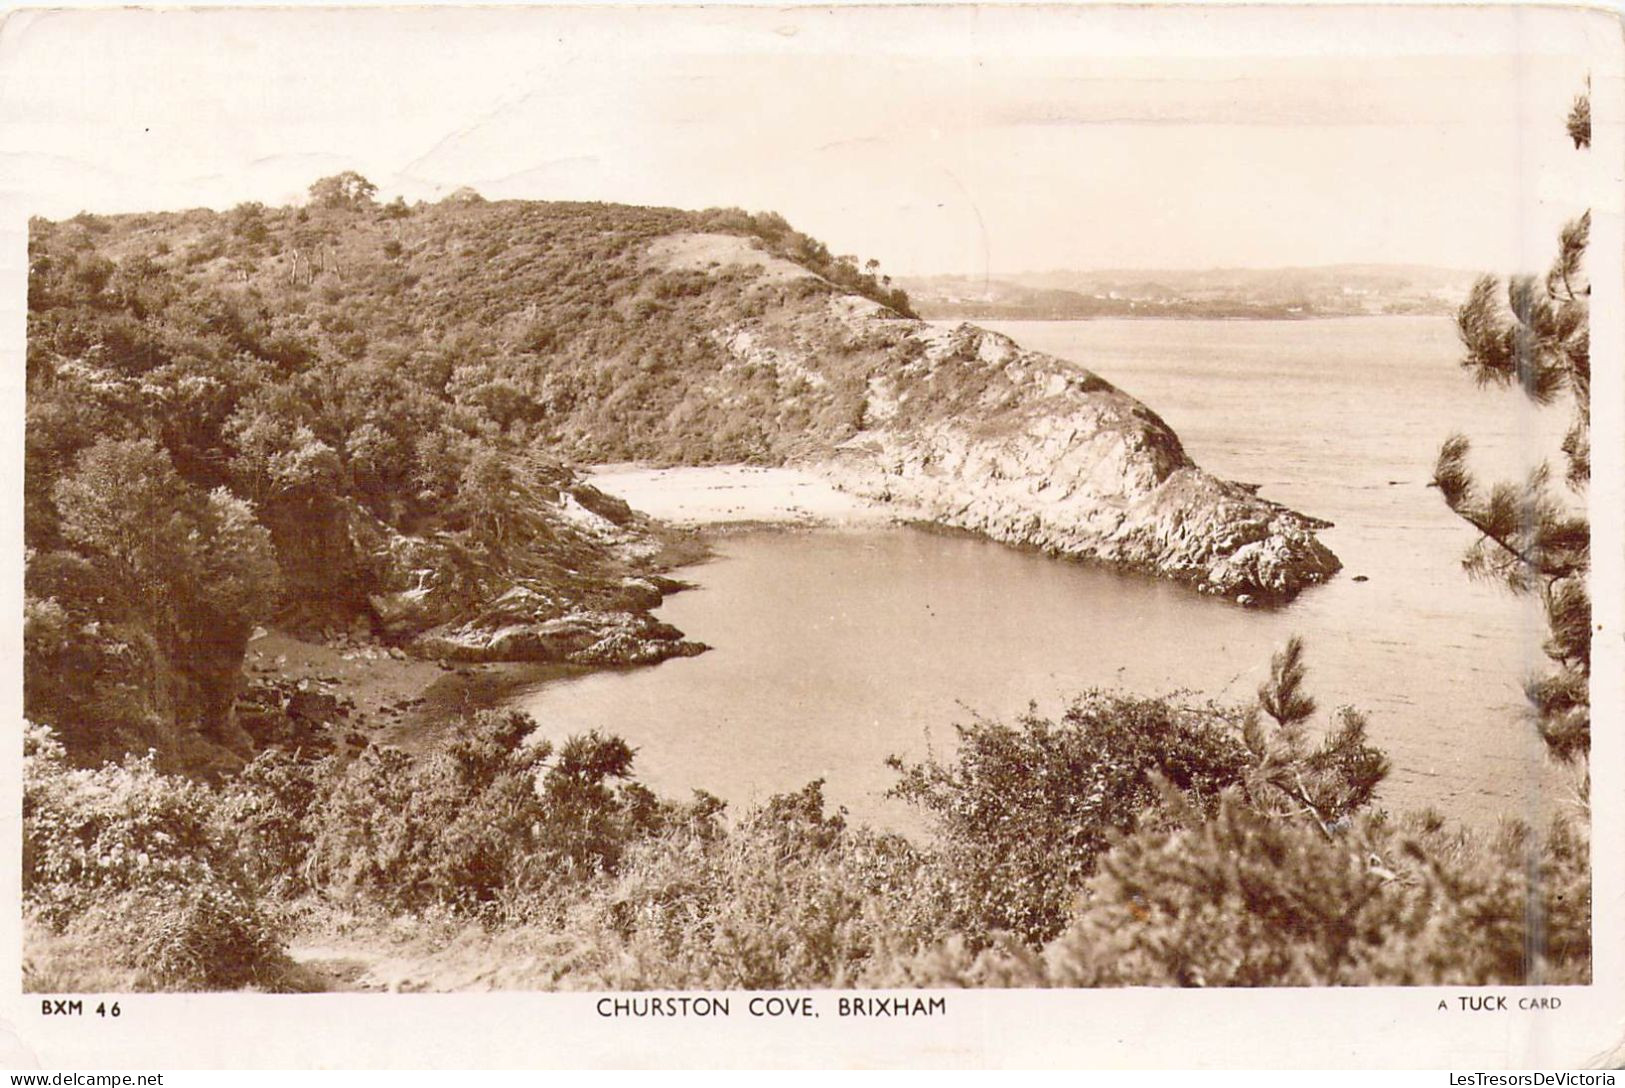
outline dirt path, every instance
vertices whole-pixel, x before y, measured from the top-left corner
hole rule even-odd
[[[382,958],[364,949],[309,945],[293,945],[288,950],[288,955],[299,968],[302,979],[308,986],[308,992],[388,992],[389,987],[377,979],[375,974],[382,963]]]

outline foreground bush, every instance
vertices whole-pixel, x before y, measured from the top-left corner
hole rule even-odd
[[[136,988],[194,990],[278,985],[288,966],[281,944],[216,821],[217,796],[207,785],[155,772],[150,756],[90,770],[68,768],[62,747],[45,728],[30,725],[25,740],[23,894],[30,926],[51,937],[58,954],[114,973]]]
[[[1100,872],[1085,888],[1084,903],[1064,934],[1038,952],[1012,942],[978,953],[960,939],[893,967],[886,984],[921,986],[1093,987],[1136,986],[1513,985],[1589,982],[1591,899],[1587,835],[1574,820],[1559,821],[1543,841],[1518,824],[1490,836],[1446,832],[1433,821],[1368,819],[1332,838],[1310,822],[1269,818],[1231,795],[1211,819],[1186,810],[1176,826],[1147,830],[1126,838],[1101,859]]]
[[[1301,644],[1294,640],[1275,659],[1255,709],[1183,706],[1173,700],[1094,692],[1074,704],[1057,723],[1030,713],[1012,724],[982,721],[959,727],[960,744],[951,763],[933,759],[913,766],[891,761],[902,776],[892,795],[923,808],[936,819],[936,862],[951,893],[954,926],[975,946],[1004,931],[1035,947],[1064,929],[1098,860],[1115,838],[1157,818],[1169,796],[1205,815],[1213,814],[1224,791],[1237,791],[1254,811],[1279,816],[1305,816],[1325,825],[1345,819],[1369,803],[1388,768],[1385,758],[1365,742],[1363,718],[1340,710],[1320,744],[1311,745],[1305,731],[1315,703],[1300,691],[1304,675]]]
[[[752,812],[725,834],[671,833],[649,841],[630,852],[620,874],[569,915],[570,926],[588,946],[602,950],[589,975],[605,988],[776,989],[858,985],[874,961],[912,952],[946,936],[947,912],[931,895],[919,852],[901,838],[848,827],[842,814],[825,814],[820,782],[797,793],[779,796]]]
[[[523,713],[486,711],[467,719],[429,754],[416,759],[395,748],[370,748],[340,770],[328,764],[317,770],[313,791],[284,781],[271,830],[297,819],[307,843],[303,867],[308,887],[323,894],[401,912],[443,907],[492,919],[540,909],[550,892],[615,872],[629,845],[670,825],[707,820],[722,806],[703,794],[689,807],[661,801],[632,780],[633,751],[621,739],[592,733],[560,744],[526,741],[536,724]],[[277,837],[285,857],[298,857],[298,843]]]
[[[469,925],[443,938],[411,941],[409,950],[393,952],[389,984],[411,990],[476,989],[605,990],[861,987],[878,967],[917,953],[948,937],[942,905],[932,900],[921,853],[901,838],[850,827],[840,813],[826,813],[819,782],[772,799],[730,827],[711,821],[674,825],[629,847],[617,872],[600,880],[545,891],[546,903],[520,923]]]

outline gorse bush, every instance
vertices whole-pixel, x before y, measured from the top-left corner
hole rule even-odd
[[[535,779],[551,750],[545,744],[527,748],[521,742],[530,725],[521,716],[485,714],[469,722],[468,736],[455,738],[419,761],[396,749],[371,747],[324,783],[319,801],[306,812],[310,845],[309,878],[313,886],[329,894],[370,900],[396,910],[414,910],[438,903],[474,910],[493,901],[530,861],[536,823],[541,810]]]
[[[288,966],[280,940],[239,864],[234,845],[216,821],[218,797],[208,785],[155,772],[150,757],[90,770],[69,768],[61,745],[41,726],[29,725],[25,745],[23,894],[30,921],[68,945],[95,948],[101,961],[124,965],[143,988],[194,990],[278,985]]]
[[[913,769],[904,786],[930,802],[947,829],[941,860],[984,920],[1039,920],[1045,928],[1007,926],[1004,938],[965,922],[961,905],[949,941],[891,964],[876,984],[1099,987],[1129,985],[1193,986],[1499,984],[1584,981],[1590,978],[1590,869],[1584,824],[1558,819],[1544,839],[1513,823],[1492,837],[1446,832],[1435,818],[1394,821],[1366,810],[1387,770],[1386,760],[1365,742],[1363,717],[1339,710],[1318,746],[1306,736],[1315,701],[1303,693],[1302,647],[1295,639],[1277,656],[1254,709],[1227,712],[1178,710],[1164,701],[1095,696],[1068,713],[1060,729],[1040,719],[1021,728],[978,726],[956,765]],[[1104,806],[1101,775],[1112,775],[1129,806]]]
[[[1315,704],[1300,691],[1304,673],[1301,644],[1295,639],[1273,662],[1271,679],[1260,690],[1258,707],[1246,711],[1097,692],[1078,700],[1056,723],[1030,713],[1013,724],[981,721],[959,728],[959,746],[951,763],[933,759],[914,765],[892,760],[901,777],[892,795],[924,808],[936,821],[937,850],[952,889],[956,928],[973,936],[1006,931],[1035,946],[1057,935],[1071,916],[1083,884],[1114,838],[1157,816],[1169,789],[1202,812],[1212,814],[1225,790],[1241,790],[1254,810],[1275,814],[1306,813],[1324,823],[1343,820],[1369,802],[1388,768],[1385,759],[1365,742],[1363,718],[1344,710],[1319,746],[1310,746],[1304,730]]]
[[[1516,985],[1590,981],[1590,880],[1585,835],[1571,823],[1559,822],[1543,842],[1515,824],[1492,837],[1443,832],[1438,826],[1365,817],[1332,838],[1304,819],[1284,820],[1257,812],[1232,793],[1210,818],[1174,803],[1180,818],[1125,838],[1104,855],[1066,932],[1039,950],[1010,941],[979,951],[961,938],[893,965],[888,985],[1093,987],[1127,986]]]
[[[933,759],[911,766],[892,760],[901,777],[892,794],[924,809],[934,817],[937,850],[956,904],[957,928],[972,935],[1009,931],[1034,944],[1053,937],[1070,915],[1078,891],[1114,832],[1131,828],[1155,797],[1155,776],[1166,769],[1197,797],[1215,799],[1220,789],[1239,780],[1246,757],[1237,730],[1218,713],[1185,710],[1164,700],[1140,699],[1096,693],[1075,704],[1057,723],[1031,713],[1010,724],[982,720],[958,728],[959,745],[951,763]]]
[[[157,893],[150,891],[128,893],[95,903],[66,929],[70,937],[89,945],[123,950],[130,966],[152,980],[150,988],[168,990],[286,989],[291,971],[277,923],[241,892],[218,885],[207,884]]]
[[[578,971],[606,988],[729,988],[774,989],[858,984],[875,962],[945,936],[944,913],[923,877],[923,855],[903,839],[848,827],[842,815],[825,813],[820,782],[799,792],[772,798],[724,834],[692,827],[675,829],[630,849],[618,874],[566,917],[565,926],[587,952]]]
[[[45,920],[55,923],[84,912],[99,896],[141,889],[176,891],[200,885],[236,883],[235,858],[210,827],[215,795],[205,784],[156,773],[149,758],[133,758],[95,770],[72,769],[66,764],[64,750],[45,727],[29,725],[25,742],[23,887],[26,897]]]
[[[236,847],[238,860],[245,874],[268,894],[286,899],[309,889],[310,829],[318,805],[325,803],[328,786],[338,769],[333,759],[312,762],[278,746],[261,753],[222,787],[215,816],[222,835],[228,835]]]
[[[399,913],[439,908],[490,921],[515,918],[551,907],[548,898],[563,889],[616,871],[629,845],[673,826],[704,825],[722,805],[703,794],[687,805],[664,802],[631,779],[633,752],[621,739],[589,733],[558,745],[526,739],[536,724],[521,713],[484,711],[466,720],[433,749],[417,758],[390,747],[370,747],[345,765],[333,760],[302,766],[283,759],[261,757],[226,796],[272,864],[266,875],[298,873],[293,888]]]
[[[62,747],[44,727],[31,726],[26,754],[24,893],[30,916],[45,932],[69,936],[72,946],[100,949],[102,963],[123,964],[141,988],[221,988],[277,984],[287,966],[266,903],[285,905],[313,895],[388,915],[439,910],[492,924],[559,910],[561,896],[615,872],[630,845],[678,829],[703,836],[723,806],[703,793],[687,806],[664,802],[630,780],[632,750],[621,740],[588,733],[559,746],[524,742],[535,724],[522,714],[485,712],[470,718],[431,751],[418,759],[392,748],[370,747],[347,763],[331,757],[311,762],[279,750],[264,753],[221,789],[155,770],[149,757],[89,770],[68,767]]]

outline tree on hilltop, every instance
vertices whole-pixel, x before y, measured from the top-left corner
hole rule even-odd
[[[314,207],[337,210],[353,210],[370,206],[378,188],[363,176],[354,171],[346,171],[339,174],[319,179],[308,188],[311,203]]]
[[[1466,467],[1469,439],[1456,433],[1440,449],[1433,481],[1452,510],[1481,534],[1462,561],[1469,574],[1501,582],[1516,592],[1541,596],[1550,632],[1544,650],[1555,666],[1548,674],[1528,680],[1525,688],[1549,751],[1565,764],[1585,760],[1590,745],[1589,680],[1590,671],[1589,524],[1581,501],[1567,500],[1551,485],[1549,466],[1542,464],[1522,483],[1500,482],[1486,489]],[[1539,406],[1568,400],[1574,418],[1562,444],[1567,490],[1582,500],[1589,480],[1589,283],[1582,265],[1591,227],[1589,211],[1562,228],[1557,256],[1543,281],[1531,275],[1508,278],[1503,307],[1501,285],[1495,276],[1481,276],[1458,313],[1457,325],[1466,353],[1461,362],[1481,386],[1517,387]],[[1589,89],[1577,97],[1566,121],[1576,149],[1588,148],[1591,140]]]

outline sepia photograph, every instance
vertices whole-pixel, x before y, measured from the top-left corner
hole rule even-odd
[[[1008,1063],[1053,1008],[1132,1011],[1132,1023],[1019,1051],[1049,1063],[1251,1061],[1250,1024],[1287,1037],[1295,1008],[1366,1043],[1281,1041],[1282,1060],[1491,1068],[1625,1063],[1620,964],[1621,59],[1618,19],[1582,8],[961,6],[192,9],[12,12],[0,27],[0,142],[8,370],[16,729],[8,780],[8,1029],[67,1067],[138,1054],[177,1065],[378,1065],[385,1031],[411,1056],[484,1034],[409,995],[473,995],[598,1041],[541,1063],[748,1063],[748,1030],[775,1021],[762,1061],[856,1064],[888,1062]],[[354,1037],[298,1045],[254,1024],[330,1022],[355,1009]],[[175,993],[215,1026],[140,1040],[177,1012]],[[655,1037],[686,1025],[688,1049],[643,1050]]]

